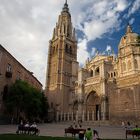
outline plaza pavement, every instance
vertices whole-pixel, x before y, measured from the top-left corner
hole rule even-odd
[[[83,123],[82,128],[84,128],[85,129],[89,127],[92,129],[96,129],[99,133],[99,136],[102,138],[110,138],[114,139],[116,138],[121,139],[125,139],[125,128],[124,128],[121,126],[100,126],[88,125],[84,125]],[[62,124],[58,123],[50,123],[48,124],[38,124],[38,128],[40,129],[40,135],[43,136],[64,136],[64,129],[69,127],[70,125],[70,123],[66,124],[67,123]],[[0,134],[9,133],[15,133],[15,132],[17,128],[17,126],[15,125],[0,125]],[[68,134],[68,136],[71,136],[71,134]],[[131,139],[131,136],[130,137]]]

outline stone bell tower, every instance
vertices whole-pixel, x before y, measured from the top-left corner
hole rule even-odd
[[[58,21],[56,24],[56,26],[53,31],[53,35],[51,40],[49,41],[48,58],[47,68],[46,85],[46,95],[47,95],[50,108],[50,111],[53,117],[56,117],[56,112],[67,113],[70,109],[69,105],[70,103],[70,97],[71,92],[74,88],[72,83],[77,79],[78,64],[77,59],[77,43],[75,35],[75,30],[72,26],[71,17],[71,15],[69,11],[68,5],[66,0],[60,15],[59,16]]]

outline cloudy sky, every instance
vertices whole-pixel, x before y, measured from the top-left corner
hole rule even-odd
[[[0,44],[6,49],[22,64],[29,70],[32,71],[39,81],[44,85],[45,85],[46,70],[47,64],[48,42],[51,38],[53,29],[58,19],[58,15],[59,15],[62,9],[65,0],[0,0]],[[105,53],[113,50],[117,55],[117,47],[121,37],[125,32],[126,27],[129,22],[132,26],[134,32],[140,33],[140,0],[79,0],[68,0],[70,11],[72,18],[73,25],[76,29],[78,44],[78,60],[81,66],[84,64],[87,58],[91,58],[95,55],[97,51],[101,54],[107,54]]]

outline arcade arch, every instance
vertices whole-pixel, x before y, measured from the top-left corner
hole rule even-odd
[[[96,120],[100,120],[101,112],[101,100],[99,96],[96,92],[97,91],[91,91],[87,96],[85,101],[86,107],[86,114],[90,113],[88,114],[91,116],[92,116],[94,112],[94,119]]]

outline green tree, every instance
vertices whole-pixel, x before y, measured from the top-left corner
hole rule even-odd
[[[4,99],[5,106],[8,113],[13,115],[17,120],[19,120],[19,116],[23,115],[26,119],[30,120],[39,119],[43,119],[46,114],[47,116],[48,104],[47,100],[43,93],[39,91],[30,85],[26,82],[25,81],[17,80],[10,88],[8,93]]]
[[[41,109],[40,118],[44,120],[44,118],[45,120],[48,115],[48,110],[49,108],[48,101],[43,92],[41,94],[41,101],[42,105],[41,103]]]

